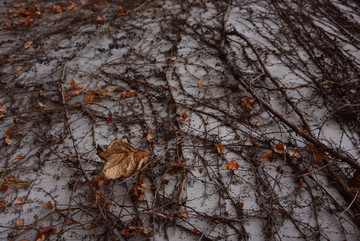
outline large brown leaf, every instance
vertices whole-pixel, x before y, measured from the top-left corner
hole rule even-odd
[[[142,168],[145,163],[150,155],[150,153],[143,151],[135,151],[135,148],[124,140],[115,140],[108,146],[103,147],[103,150],[98,153],[99,157],[106,161],[101,172],[102,176],[107,179],[115,179],[121,177],[127,178]]]

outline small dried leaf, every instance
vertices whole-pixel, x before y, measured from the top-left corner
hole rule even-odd
[[[17,198],[13,203],[13,205],[17,205],[21,204],[25,202],[25,198],[21,197],[19,198]]]
[[[18,188],[26,188],[34,181],[27,180],[29,181],[24,181],[12,175],[10,175],[0,179],[0,182]]]
[[[109,94],[114,92],[116,90],[114,89],[100,89],[96,90],[88,90],[85,95],[83,99],[84,102],[93,102],[94,100],[102,98]]]
[[[72,87],[77,85],[81,83],[80,82],[73,78],[73,79],[70,80],[67,84]]]
[[[73,94],[77,94],[76,95],[81,93],[83,90],[84,89],[82,85],[76,85],[78,86],[74,86],[66,89],[65,92],[67,93],[69,92]]]
[[[200,168],[199,171],[200,174],[202,174],[204,170],[204,168]]]
[[[134,188],[133,193],[139,201],[143,201],[147,200],[147,198],[144,192],[145,192],[148,187],[146,183],[144,183],[142,176],[139,181],[136,184]]]
[[[4,144],[11,145],[12,143],[12,142],[9,135],[6,135],[5,138],[4,142],[6,143]]]
[[[40,108],[46,111],[50,111],[51,109],[51,108],[40,102],[38,102],[39,107],[42,107]]]
[[[299,159],[301,157],[300,153],[296,152],[298,151],[293,150],[289,150],[288,154],[291,156],[294,156]]]
[[[270,149],[265,152],[259,155],[260,158],[266,159],[270,159],[274,158],[273,151]]]
[[[226,163],[222,165],[222,168],[227,168],[229,170],[238,170],[239,166],[236,160],[234,159],[233,159],[228,163]]]
[[[49,10],[53,11],[57,13],[61,13],[62,12],[62,8],[60,6],[56,5],[55,5],[51,7],[49,7]]]
[[[102,151],[98,154],[105,162],[104,166],[101,172],[105,179],[114,179],[118,178],[122,176],[126,178],[130,176],[142,168],[143,164],[145,164],[147,160],[150,155],[150,153],[143,151],[139,151],[135,152],[133,146],[129,144],[126,140],[116,140],[111,142],[109,146],[106,150]]]
[[[3,183],[2,183],[0,187],[1,192],[4,193],[8,190],[8,185],[7,185]]]
[[[256,127],[258,126],[258,121],[251,121],[250,124]]]
[[[17,130],[16,135],[24,135],[24,131],[18,131]]]
[[[123,91],[120,96],[122,99],[123,99],[132,97],[136,95],[136,90],[131,90],[133,91],[127,91],[129,92]]]
[[[205,85],[205,81],[201,80],[203,81],[198,81],[197,85],[198,85],[199,88],[203,88]]]
[[[310,144],[308,144],[305,148],[309,155],[314,157],[315,160],[318,161],[324,160],[326,158],[325,153],[325,151],[315,147],[314,145]]]
[[[2,208],[6,205],[7,201],[5,200],[1,200],[0,203],[0,208]]]
[[[179,213],[178,215],[183,218],[187,218],[187,214],[185,213]]]
[[[148,133],[147,136],[147,140],[151,143],[155,142],[154,141],[154,140],[151,133]]]
[[[21,66],[17,66],[15,69],[15,73],[17,73],[21,71],[22,69],[22,67]]]
[[[104,21],[105,21],[105,16],[98,16],[96,19],[97,22]]]
[[[258,145],[257,141],[255,139],[251,139],[251,143],[253,147],[257,147]]]
[[[256,100],[252,98],[248,97],[243,97],[241,100],[241,106],[243,109],[243,113],[246,114],[252,114],[252,107],[256,104],[257,104]]]
[[[221,143],[216,144],[215,142],[214,146],[216,149],[217,153],[219,153],[220,154],[225,148],[223,144]]]
[[[173,163],[169,166],[173,168],[180,167],[185,167],[188,165],[185,163]]]
[[[52,205],[51,201],[46,202],[43,206],[44,208],[48,210],[52,210],[53,209],[53,205]]]
[[[22,227],[24,223],[24,219],[18,219],[16,222],[16,226],[18,227]]]
[[[24,43],[24,49],[28,49],[31,45],[33,42],[32,41],[28,41]]]
[[[273,151],[279,154],[284,154],[286,151],[286,145],[282,144],[284,143],[280,143],[276,145],[271,148]]]

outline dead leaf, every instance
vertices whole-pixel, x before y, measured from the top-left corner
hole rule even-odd
[[[141,234],[147,234],[151,232],[152,230],[152,228],[150,227],[147,228],[135,226],[128,226],[130,227],[125,227],[121,232],[121,234],[128,237],[132,237]]]
[[[238,170],[239,166],[239,165],[235,159],[233,159],[228,163],[226,163],[222,165],[222,168],[227,168],[229,170]]]
[[[217,153],[219,153],[220,154],[225,148],[223,144],[221,143],[217,143],[219,144],[214,143],[214,147],[216,148]]]
[[[0,182],[18,188],[26,188],[34,181],[27,180],[29,181],[25,181],[21,180],[13,175],[10,175],[0,179]]]
[[[246,114],[252,114],[252,107],[256,104],[257,104],[256,100],[252,98],[248,97],[243,97],[241,100],[241,106],[243,109],[243,113]]]
[[[31,45],[33,42],[32,41],[28,41],[24,43],[24,49],[28,49]]]
[[[78,86],[74,86],[66,89],[65,92],[67,93],[69,92],[73,94],[77,94],[76,95],[81,93],[83,90],[84,89],[82,85],[76,85]]]
[[[72,87],[77,85],[81,83],[80,82],[73,78],[73,79],[70,80],[67,84]]]
[[[4,139],[5,144],[10,145],[12,144],[12,142],[10,138],[10,135],[12,131],[11,127],[10,129],[8,129],[5,133],[5,141]]]
[[[288,154],[291,156],[294,156],[299,159],[301,157],[300,153],[296,152],[298,151],[293,150],[289,150]]]
[[[286,145],[282,144],[284,143],[280,143],[270,148],[273,150],[273,151],[279,154],[284,154],[286,151]]]
[[[49,234],[56,233],[57,229],[56,227],[51,226],[47,227],[43,226],[39,226],[38,233],[36,241],[42,241],[46,239]]]
[[[314,157],[315,160],[318,161],[324,160],[326,158],[325,153],[325,151],[318,148],[311,144],[308,144],[305,148],[308,153],[310,156]]]
[[[185,213],[181,213],[183,212],[179,213],[178,212],[178,216],[179,216],[183,218],[187,218],[187,214]]]
[[[132,97],[136,95],[136,90],[131,90],[133,91],[127,91],[129,92],[123,91],[120,96],[122,99],[123,99]]]
[[[24,223],[24,219],[18,219],[16,222],[16,226],[18,227],[22,227]]]
[[[148,187],[146,183],[144,183],[142,176],[136,184],[134,188],[133,193],[136,197],[136,199],[140,201],[144,201],[148,199],[147,198],[145,194],[145,192]]]
[[[173,168],[180,167],[185,167],[188,165],[185,163],[173,163],[169,166]]]
[[[96,190],[95,193],[95,200],[97,204],[100,199],[101,201],[102,196],[102,192],[100,190]]]
[[[258,126],[258,121],[251,121],[250,124],[256,127]]]
[[[203,81],[198,81],[197,85],[198,85],[199,88],[203,88],[205,85],[205,81],[201,80]]]
[[[6,205],[7,201],[5,200],[1,200],[0,203],[0,208],[2,208]]]
[[[53,209],[53,205],[52,205],[51,201],[46,202],[43,206],[44,208],[48,210],[52,210]]]
[[[143,167],[150,155],[150,152],[140,151],[135,152],[135,148],[124,139],[119,139],[111,142],[109,146],[102,151],[98,153],[99,157],[103,159],[105,163],[101,173],[106,179],[115,179],[123,176],[126,178],[130,176]]]
[[[102,98],[109,94],[114,92],[116,90],[114,89],[100,89],[96,90],[88,90],[85,95],[83,99],[84,102],[93,102],[94,100]]]
[[[15,73],[17,73],[21,71],[22,69],[22,67],[21,66],[17,66],[15,69]]]
[[[13,203],[13,205],[17,205],[22,204],[25,202],[25,198],[21,197],[19,198],[17,198]]]
[[[24,131],[18,131],[17,130],[16,135],[24,135]]]
[[[57,5],[53,5],[52,7],[48,7],[50,8],[48,9],[57,13],[61,13],[62,12],[62,8],[61,7]]]
[[[257,147],[258,145],[257,140],[253,139],[250,140],[250,141],[253,147]]]
[[[105,21],[105,16],[98,16],[96,19],[97,22],[104,21]]]
[[[42,110],[49,111],[51,110],[51,108],[40,102],[38,102],[39,108],[40,106]]]
[[[155,142],[154,141],[154,140],[151,133],[148,133],[147,136],[147,140],[151,143]]]
[[[274,158],[273,151],[270,149],[265,152],[259,155],[260,158],[272,160]]]
[[[3,183],[2,183],[0,187],[1,192],[4,193],[8,190],[8,185],[7,185]]]

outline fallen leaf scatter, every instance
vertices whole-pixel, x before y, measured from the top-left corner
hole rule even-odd
[[[98,153],[99,157],[105,161],[101,174],[104,178],[109,179],[115,179],[120,177],[124,177],[126,178],[130,176],[141,169],[146,162],[150,155],[150,153],[145,151],[135,151],[135,148],[124,139],[114,140],[110,145],[104,148],[106,150],[103,150]]]
[[[53,209],[53,205],[52,205],[51,201],[46,202],[43,206],[44,208],[48,210],[52,210]]]
[[[11,175],[4,177],[0,179],[0,182],[4,184],[5,184],[18,188],[26,188],[34,181],[27,180],[29,181],[25,181],[18,178],[12,175]]]
[[[81,85],[80,84],[76,79],[71,79],[68,83],[69,86],[71,86],[64,91],[67,93],[71,93],[77,95],[81,93],[83,91],[84,87]]]

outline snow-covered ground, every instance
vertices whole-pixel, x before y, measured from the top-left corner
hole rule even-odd
[[[37,5],[24,1],[12,3],[1,1],[1,23],[4,28],[0,33],[1,115],[0,124],[2,132],[0,178],[0,236],[2,240],[319,240],[358,240],[360,235],[359,160],[359,59],[360,9],[356,1],[247,1],[241,0],[213,1],[89,1],[38,1]],[[98,155],[100,149],[118,139],[125,139],[135,147],[134,156],[141,151],[151,153],[147,163],[129,177],[105,181],[100,177],[104,162]],[[343,114],[346,105],[354,109]],[[343,96],[341,102],[333,96]]]

